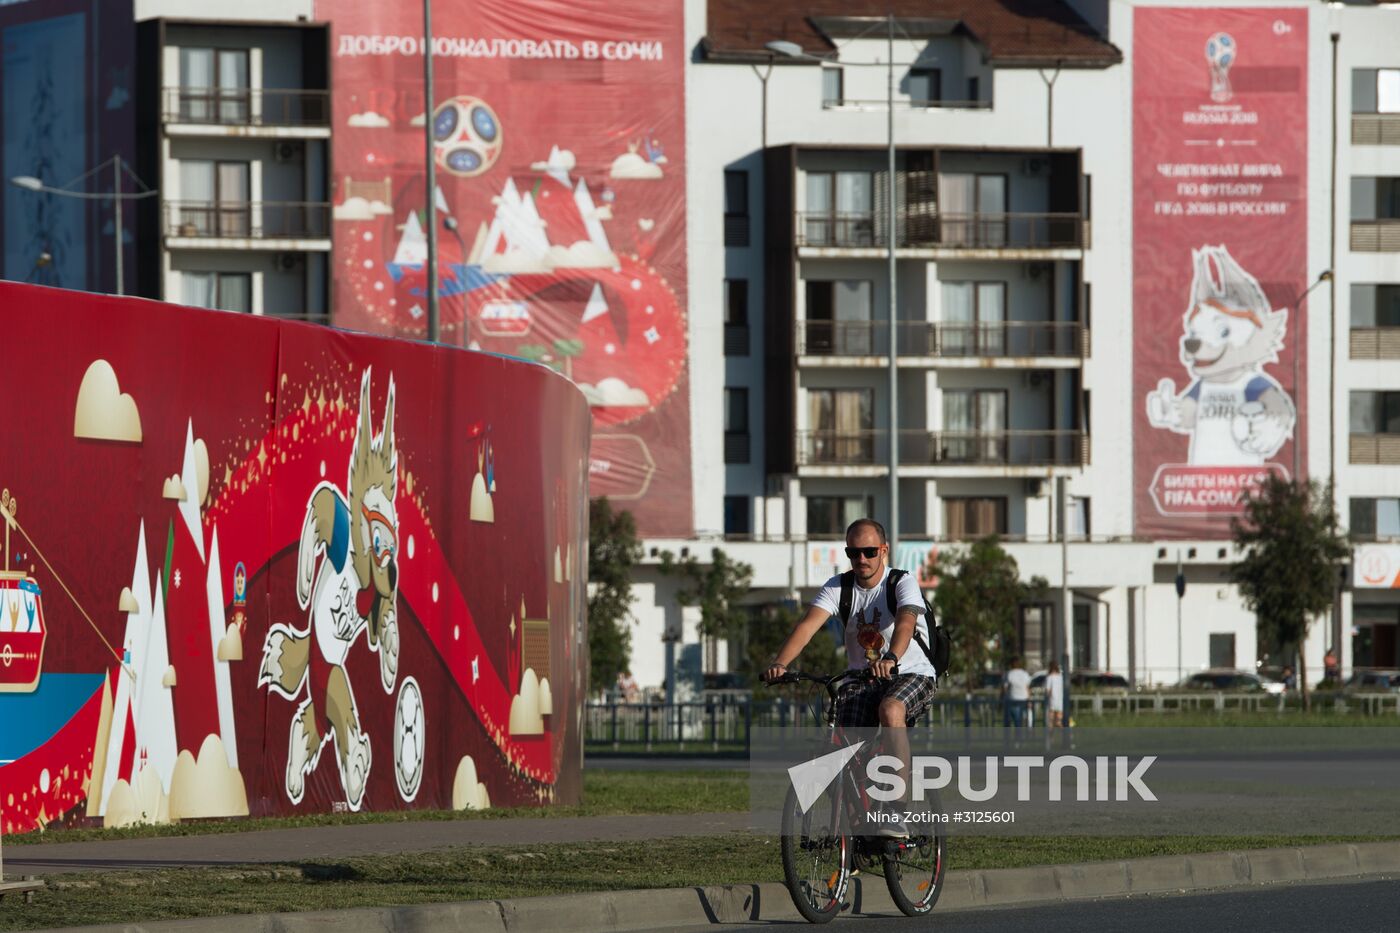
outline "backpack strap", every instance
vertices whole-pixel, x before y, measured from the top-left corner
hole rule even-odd
[[[853,607],[854,585],[854,571],[846,571],[841,576],[841,591],[838,609],[838,616],[843,627],[847,624]]]
[[[898,598],[898,585],[902,578],[908,574],[905,570],[892,568],[888,575],[885,586],[887,601],[887,606],[891,619],[897,619],[899,607]]]

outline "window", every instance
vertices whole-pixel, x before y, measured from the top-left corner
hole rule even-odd
[[[251,274],[245,273],[187,272],[181,272],[182,302],[189,306],[245,313],[251,313]]]
[[[941,102],[941,70],[930,68],[910,68],[907,85],[911,106],[918,107],[925,107],[936,106]]]
[[[727,247],[747,247],[750,242],[749,219],[748,175],[746,171],[726,170],[724,174],[725,220],[724,240]]]
[[[750,497],[726,495],[724,499],[724,534],[729,535],[746,535],[751,533]]]
[[[1006,441],[1008,393],[1004,390],[945,390],[943,394],[943,434],[936,452],[938,461],[993,462],[1003,461],[1006,456]]]
[[[1400,69],[1376,69],[1354,69],[1352,73],[1352,112],[1357,114],[1400,113]]]
[[[748,397],[748,388],[726,387],[724,391],[724,451],[726,463],[750,463],[750,443]]]
[[[874,389],[808,389],[810,444],[807,451],[810,463],[845,464],[875,463],[873,423]]]
[[[1351,221],[1367,221],[1400,219],[1400,177],[1384,177],[1356,176],[1351,179]]]
[[[972,76],[967,79],[967,103],[976,105],[981,102],[980,90],[980,80],[978,76]]]
[[[744,279],[725,279],[724,284],[724,352],[726,356],[748,356],[750,352],[748,317],[748,281]]]
[[[965,246],[1000,247],[1007,244],[1006,223],[1008,176],[1000,174],[942,173],[938,180],[938,198],[942,221],[941,230],[943,242],[948,245]]]
[[[869,355],[876,351],[873,339],[872,304],[873,285],[870,281],[850,280],[828,281],[810,280],[806,283],[806,353],[816,355]]]
[[[181,160],[180,165],[180,195],[174,218],[175,229],[170,232],[180,236],[204,236],[245,237],[250,235],[250,163],[202,160]]]
[[[1021,607],[1017,627],[1017,641],[1015,649],[1019,651],[1028,671],[1047,666],[1051,658],[1053,633],[1051,622],[1054,616],[1054,610],[1048,604],[1030,604]]]
[[[941,289],[942,307],[939,348],[942,356],[1000,356],[1006,353],[1006,282],[944,282]]]
[[[1088,497],[1070,496],[1066,502],[1066,520],[1068,536],[1072,538],[1087,538],[1090,534],[1090,501]]]
[[[1093,639],[1095,626],[1096,605],[1075,602],[1073,606],[1073,666],[1077,668],[1090,668],[1095,666],[1092,660]]]
[[[1370,539],[1400,537],[1400,498],[1350,498],[1349,503],[1350,514],[1349,531],[1353,536]]]
[[[951,540],[961,540],[995,534],[1002,535],[1007,534],[1007,499],[1003,497],[944,497],[943,502],[944,524],[944,538]]]
[[[843,537],[847,527],[855,520],[873,515],[873,499],[863,496],[810,496],[806,498],[807,508],[807,533],[809,537]]]
[[[1350,395],[1350,433],[1366,435],[1385,434],[1400,434],[1400,391],[1352,391]]]
[[[1209,638],[1209,646],[1210,668],[1234,668],[1236,655],[1235,650],[1235,633],[1210,633]]]
[[[1351,328],[1365,328],[1380,327],[1385,328],[1400,327],[1400,285],[1392,284],[1353,284],[1350,289],[1351,317]]]
[[[249,122],[249,51],[242,49],[180,48],[180,119],[195,122],[244,123]]]
[[[804,240],[807,245],[850,246],[870,246],[875,244],[873,205],[873,176],[868,172],[807,172],[806,177]]]
[[[823,107],[840,106],[844,101],[844,83],[843,69],[836,67],[823,67],[822,74]]]

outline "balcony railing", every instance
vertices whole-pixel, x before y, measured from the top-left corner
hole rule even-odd
[[[166,87],[163,92],[162,112],[164,121],[170,123],[243,126],[324,127],[330,124],[330,92],[317,90],[180,87]]]
[[[164,228],[167,236],[189,238],[303,239],[324,239],[330,236],[330,204],[323,202],[248,202],[166,201],[164,205]]]
[[[900,322],[897,326],[897,351],[900,357],[969,358],[1049,357],[1076,358],[1087,355],[1087,330],[1078,322],[1010,322],[992,323]],[[875,321],[806,321],[799,325],[797,337],[798,354],[814,356],[883,356],[888,354],[888,323]]]
[[[1082,432],[1069,430],[951,431],[936,432],[903,430],[900,437],[899,462],[903,465],[944,465],[1079,466],[1088,463],[1088,436]]]
[[[725,324],[723,338],[724,356],[750,356],[750,328],[746,325],[737,325]]]
[[[1076,249],[1085,246],[1085,221],[1081,214],[1070,213],[980,213],[976,214],[902,214],[897,223],[899,248],[1010,249]],[[872,212],[854,213],[802,212],[797,215],[797,240],[799,246],[847,248],[885,247],[888,241],[887,221]]]
[[[1062,430],[958,431],[930,431],[906,429],[899,432],[899,465],[904,466],[1082,466],[1089,462],[1088,435],[1080,431]],[[808,430],[799,432],[798,465],[805,466],[885,466],[888,462],[888,432],[883,430]]]
[[[1350,340],[1349,355],[1351,359],[1376,360],[1389,360],[1400,359],[1400,327],[1382,327],[1354,328],[1350,332]]]
[[[1400,434],[1364,434],[1352,433],[1349,437],[1349,463],[1359,465],[1400,465]]]
[[[1390,218],[1374,220],[1351,221],[1350,246],[1352,251],[1365,252],[1400,252],[1400,219]]]
[[[1351,141],[1354,145],[1400,145],[1400,114],[1353,114],[1352,118]]]

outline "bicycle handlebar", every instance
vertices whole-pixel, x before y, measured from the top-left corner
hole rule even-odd
[[[830,696],[834,697],[839,686],[848,680],[858,679],[865,680],[875,679],[869,668],[858,670],[848,670],[832,675],[816,675],[797,670],[787,670],[779,677],[765,683],[770,687],[809,681],[824,686]],[[898,676],[897,664],[891,673],[891,678]]]

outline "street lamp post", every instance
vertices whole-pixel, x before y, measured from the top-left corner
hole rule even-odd
[[[1319,286],[1332,280],[1333,274],[1329,268],[1320,273],[1318,277],[1299,297],[1294,305],[1293,331],[1294,335],[1294,349],[1292,363],[1292,387],[1294,395],[1295,411],[1301,407],[1302,401],[1299,383],[1300,375],[1300,359],[1305,349],[1300,345],[1301,321],[1304,305],[1309,294]],[[1293,448],[1293,478],[1296,482],[1301,476],[1301,449],[1296,428],[1297,418],[1295,413],[1295,432]],[[1332,413],[1328,412],[1328,427],[1331,431]]]
[[[427,337],[430,342],[438,342],[440,335],[439,298],[438,291],[438,260],[436,218],[436,176],[434,154],[433,102],[434,98],[433,39],[431,15],[431,0],[423,0],[424,46],[424,80],[425,102],[424,112],[427,218],[427,254],[425,263],[427,276]]]
[[[124,295],[123,241],[123,202],[127,200],[139,200],[155,196],[160,192],[147,188],[142,191],[126,193],[121,190],[121,180],[123,172],[130,174],[133,179],[145,189],[144,183],[128,168],[120,155],[114,156],[62,186],[55,187],[47,185],[38,177],[25,175],[11,177],[10,182],[17,187],[34,192],[87,200],[112,200],[114,207],[114,258],[116,295]],[[66,190],[72,185],[111,166],[113,176],[113,189],[111,193],[94,193]]]
[[[899,491],[898,468],[899,458],[897,330],[897,189],[896,166],[897,158],[894,127],[894,100],[895,82],[894,41],[895,19],[891,13],[884,18],[887,36],[887,147],[888,165],[887,208],[888,216],[886,252],[888,301],[887,316],[889,333],[888,342],[889,446],[888,462],[890,507],[887,524],[887,536],[891,554],[895,554],[899,535]],[[766,50],[791,58],[822,62],[831,60],[830,56],[815,55],[804,51],[798,43],[782,40],[766,42]]]

